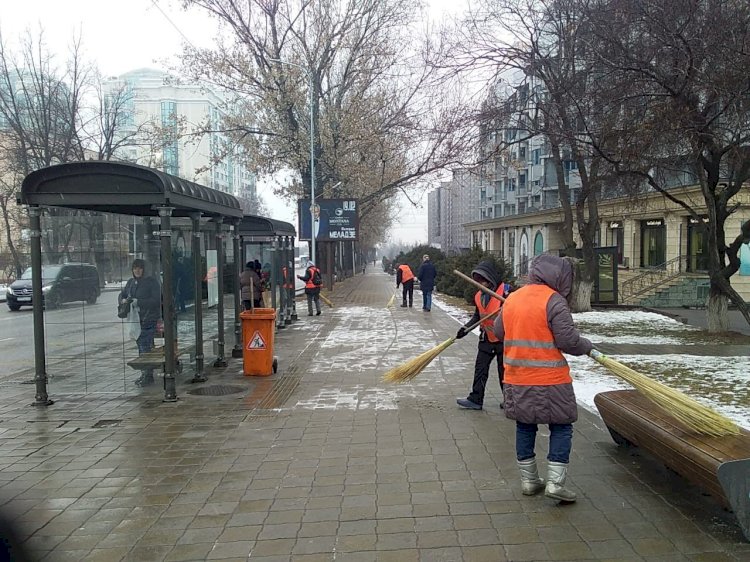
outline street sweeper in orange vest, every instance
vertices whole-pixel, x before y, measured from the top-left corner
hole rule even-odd
[[[544,489],[546,496],[564,502],[574,502],[577,494],[565,487],[572,444],[573,424],[577,419],[577,405],[569,366],[563,354],[588,355],[593,347],[591,342],[581,336],[574,324],[567,300],[571,292],[573,281],[573,267],[570,261],[553,255],[541,254],[532,261],[529,272],[529,283],[509,295],[495,321],[494,332],[504,342],[504,389],[506,418],[516,420],[516,454],[521,477],[523,495],[533,495]],[[550,433],[546,486],[539,476],[535,454],[535,442],[538,424],[548,424]]]

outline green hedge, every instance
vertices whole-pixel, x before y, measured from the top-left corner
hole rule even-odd
[[[385,258],[383,260],[384,270],[388,271],[386,265],[393,261],[398,264],[407,263],[416,275],[424,254],[428,254],[438,272],[436,287],[439,292],[450,295],[463,298],[469,304],[473,303],[473,299],[477,289],[472,285],[455,275],[452,271],[457,270],[469,275],[472,270],[479,262],[487,260],[493,262],[498,273],[504,281],[514,284],[515,279],[511,277],[510,268],[504,261],[482,250],[477,247],[468,252],[452,256],[446,256],[441,250],[425,245],[414,247],[407,253],[402,252],[392,260]]]

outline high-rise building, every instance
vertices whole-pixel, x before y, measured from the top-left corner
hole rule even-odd
[[[137,135],[138,143],[126,143],[115,152],[117,157],[161,170],[243,199],[253,199],[256,195],[255,175],[247,169],[241,148],[232,144],[229,138],[220,132],[227,102],[220,94],[201,84],[178,82],[168,74],[159,70],[144,68],[111,78],[104,83],[105,103],[117,103],[122,114],[119,135]]]
[[[454,253],[471,248],[471,238],[470,233],[463,225],[480,219],[479,210],[480,193],[479,188],[479,176],[476,170],[468,169],[459,169],[454,171],[450,181],[441,183],[439,188],[428,194],[428,244],[441,247],[445,252]]]

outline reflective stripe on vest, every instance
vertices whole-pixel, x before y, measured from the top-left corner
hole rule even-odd
[[[312,289],[319,288],[321,285],[314,285],[313,280],[315,275],[315,271],[319,273],[319,269],[313,266],[312,266],[307,269],[307,273],[309,274],[309,278],[306,282],[305,287],[307,289]]]
[[[482,317],[495,312],[501,308],[502,304],[499,300],[491,296],[486,307],[482,305],[482,291],[478,291],[475,295],[474,301],[481,317]],[[501,340],[494,335],[494,323],[497,316],[491,318],[480,323],[484,330],[488,342],[495,343]],[[497,289],[496,292],[500,292]]]
[[[409,266],[405,264],[401,264],[403,265],[399,265],[399,269],[400,269],[402,273],[402,277],[401,282],[404,283],[415,278],[415,277],[411,270]]]
[[[522,386],[539,385],[541,386],[568,383],[572,382],[569,367],[564,357],[555,344],[553,335],[549,327],[547,315],[547,304],[555,291],[546,285],[534,284],[525,286],[510,294],[503,305],[504,347],[504,382]]]

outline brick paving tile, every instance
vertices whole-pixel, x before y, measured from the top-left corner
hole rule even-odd
[[[470,385],[476,344],[461,342],[449,347],[411,383],[392,387],[379,381],[383,372],[455,334],[456,322],[436,305],[431,314],[383,307],[392,293],[392,277],[370,272],[339,283],[331,294],[336,306],[320,317],[303,318],[275,334],[280,371],[272,377],[243,377],[240,361],[232,360],[226,369],[206,368],[210,383],[242,386],[242,394],[215,397],[191,395],[190,375],[178,376],[178,404],[163,404],[159,387],[104,394],[81,392],[82,358],[50,362],[54,383],[52,407],[31,410],[34,386],[7,383],[0,404],[0,504],[11,510],[24,545],[37,560],[176,561],[186,560],[347,562],[582,560],[737,562],[750,559],[750,546],[728,513],[644,454],[616,447],[596,415],[579,408],[568,484],[580,495],[577,503],[563,506],[542,496],[522,496],[514,452],[515,426],[504,417],[498,385],[489,384],[483,412],[465,412],[454,405]],[[98,362],[97,379],[121,382],[123,375]],[[544,462],[547,430],[541,427],[539,458]],[[118,424],[95,427],[98,421],[119,420]],[[631,346],[639,354],[644,346]]]

